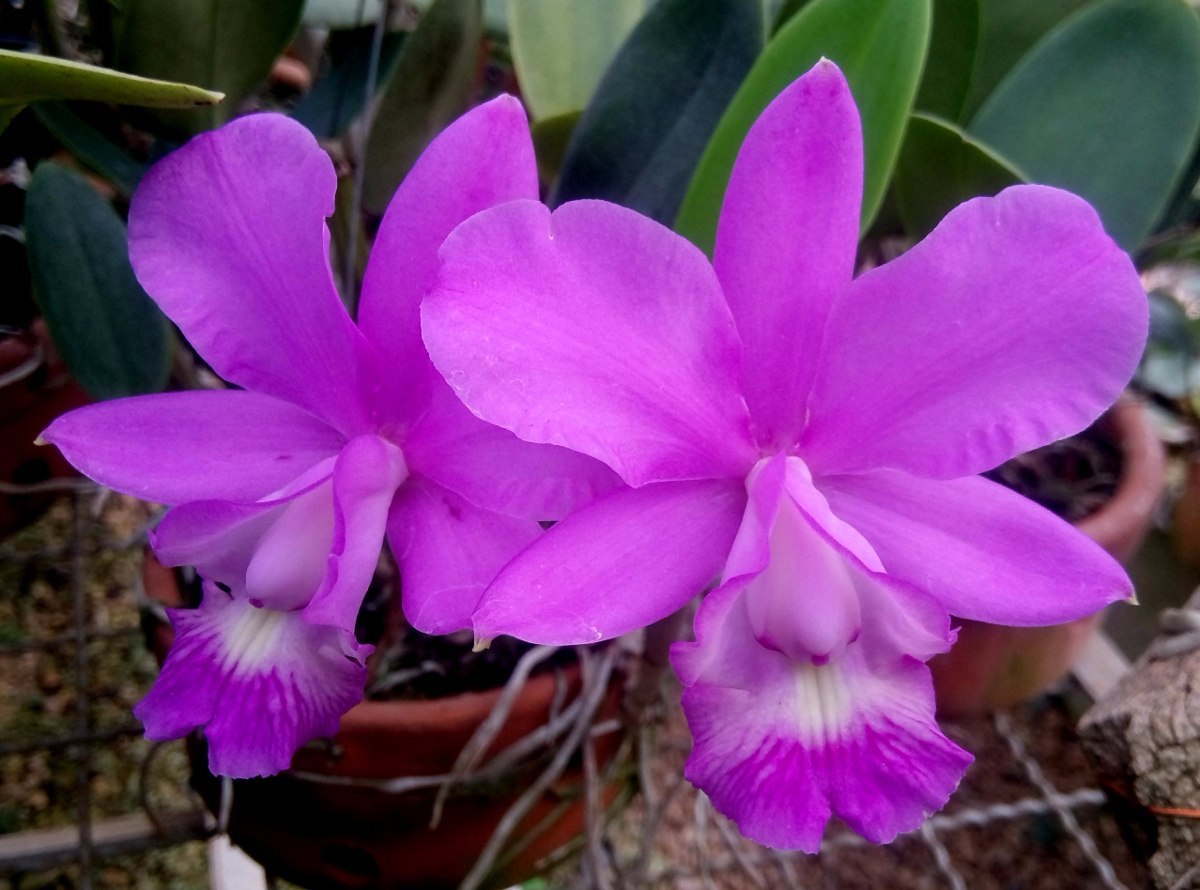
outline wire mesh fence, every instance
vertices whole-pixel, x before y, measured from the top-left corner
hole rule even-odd
[[[34,487],[4,489],[5,496],[56,495],[57,499],[38,523],[0,543],[0,888],[208,886],[203,840],[222,827],[188,788],[188,761],[182,743],[150,745],[128,711],[153,680],[156,665],[145,644],[143,617],[151,607],[140,589],[140,560],[155,509],[75,480]],[[565,717],[554,745],[578,747],[587,817],[578,856],[551,873],[551,886],[613,888],[817,888],[881,886],[900,888],[1139,888],[1147,876],[1122,843],[1118,824],[1077,745],[1070,710],[1062,698],[1048,698],[1006,714],[946,724],[946,732],[977,758],[949,806],[920,829],[885,847],[870,846],[844,828],[832,828],[818,856],[774,852],[748,842],[680,777],[689,742],[676,697],[669,693],[652,719],[624,729],[604,721],[578,733]],[[611,765],[596,758],[598,739],[621,730],[640,793],[616,807],[603,790],[614,778]],[[489,767],[487,760],[469,752],[460,757],[464,773]],[[607,675],[616,656],[600,654],[587,669]],[[477,885],[488,873],[485,866],[472,873]]]

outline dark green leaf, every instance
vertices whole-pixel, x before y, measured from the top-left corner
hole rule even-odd
[[[25,224],[30,266],[39,307],[71,373],[94,397],[102,399],[156,391],[165,385],[169,369],[169,329],[165,318],[138,284],[128,259],[125,227],[115,210],[79,175],[50,161],[38,165],[28,189]]]
[[[965,121],[970,119],[1000,82],[1025,54],[1031,50],[1050,30],[1068,16],[1089,4],[1094,0],[979,0],[979,33],[975,65],[971,78],[967,101],[958,120]]]
[[[915,106],[919,109],[952,121],[958,120],[967,97],[976,58],[977,41],[979,36],[979,0],[934,0],[931,38],[929,52]]]
[[[923,113],[916,113],[910,121],[893,180],[893,193],[906,233],[915,238],[922,238],[955,206],[973,197],[992,195],[1006,187],[1023,181],[1021,174],[1002,158],[949,122]]]
[[[847,78],[862,117],[865,160],[862,231],[868,227],[882,200],[918,86],[928,44],[930,25],[930,0],[812,0],[772,38],[725,112],[695,171],[676,222],[676,229],[706,251],[711,251],[720,207],[736,155],[749,128],[774,97],[824,56],[837,63]]]
[[[1098,209],[1110,234],[1128,250],[1139,244],[1165,212],[1187,168],[1200,131],[1200,22],[1193,11],[1178,0],[1107,0],[1066,21],[1048,35],[1000,84],[967,129],[971,134],[997,150],[1034,181],[1063,187],[1082,195]]]
[[[146,168],[118,146],[112,143],[93,127],[63,103],[57,102],[40,102],[33,105],[33,111],[44,126],[79,160],[113,184],[124,196],[131,196]]]
[[[332,138],[342,134],[363,109],[374,33],[373,26],[331,33],[326,50],[331,69],[293,109],[292,116],[319,137]],[[406,35],[402,33],[386,33],[382,38],[377,84],[386,84],[394,72]]]
[[[573,132],[581,117],[581,112],[576,111],[561,115],[545,118],[532,124],[531,131],[539,173],[539,181],[548,186],[557,179]]]
[[[478,75],[482,32],[482,13],[480,0],[435,0],[404,45],[394,72],[382,96],[367,145],[363,206],[373,213],[383,213],[398,185],[424,149],[441,130],[465,109]]]
[[[304,0],[272,0],[268,3],[254,3],[243,0],[123,0],[115,32],[114,67],[143,76],[176,78],[225,92],[227,99],[220,107],[189,112],[159,112],[155,116],[170,133],[182,137],[219,125],[235,115],[241,102],[266,79],[276,59],[290,43],[299,25]]]
[[[54,99],[74,99],[153,107],[177,108],[210,105],[221,101],[221,94],[184,83],[149,79],[82,63],[27,53],[0,50],[0,100],[24,104],[32,101]]]
[[[610,66],[577,126],[566,153],[559,184],[552,204],[580,198],[600,198],[627,206],[668,225],[673,222],[696,162],[725,108],[763,47],[762,0],[661,0],[637,26]]]

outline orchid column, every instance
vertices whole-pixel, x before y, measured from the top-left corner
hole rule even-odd
[[[1042,508],[976,475],[1016,454],[1086,428],[1114,399],[1135,369],[1147,328],[1146,300],[1132,266],[1082,199],[1052,188],[1021,186],[956,208],[927,239],[895,261],[852,281],[859,222],[863,151],[857,110],[837,66],[823,61],[772,102],[745,139],[726,194],[712,265],[684,239],[622,207],[584,200],[550,211],[529,200],[485,210],[459,227],[442,247],[443,268],[422,309],[424,339],[435,364],[471,411],[531,442],[561,445],[606,462],[628,486],[579,509],[506,566],[486,591],[473,618],[477,638],[508,634],[541,643],[586,643],[626,633],[675,611],[715,579],[696,620],[696,642],[676,645],[673,655],[695,744],[686,772],[750,836],[771,846],[815,851],[831,813],[874,842],[889,840],[944,804],[971,759],[938,730],[926,660],[953,642],[949,614],[1007,624],[1053,623],[1081,616],[1132,592],[1124,571],[1094,543]]]

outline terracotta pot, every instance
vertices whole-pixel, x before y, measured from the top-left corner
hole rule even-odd
[[[0,479],[7,483],[24,485],[77,475],[57,449],[35,445],[36,437],[59,415],[89,402],[88,396],[67,374],[42,321],[38,318],[29,331],[0,339],[0,440],[4,445],[0,452]],[[0,494],[0,538],[35,520],[53,500],[54,493],[20,494]]]
[[[461,750],[493,708],[501,692],[496,690],[427,701],[364,701],[343,716],[339,732],[329,745],[311,745],[295,754],[291,770],[270,778],[234,781],[229,838],[274,875],[308,888],[454,888],[465,878],[505,813],[554,752],[511,774],[501,786],[459,788],[448,798],[437,829],[429,828],[436,788],[398,794],[371,787],[333,785],[307,779],[297,773],[365,779],[436,776],[449,772]],[[582,765],[575,761],[512,833],[515,840],[534,838],[491,876],[486,887],[506,887],[536,875],[539,862],[582,834],[585,812],[581,799]],[[556,678],[548,673],[530,678],[488,754],[497,753],[547,722],[556,690]],[[204,742],[194,737],[189,741],[194,785],[215,814],[220,806],[220,781],[207,772]],[[174,575],[147,555],[144,580],[151,597],[172,606],[180,601]],[[596,720],[618,717],[624,676],[615,672]],[[617,733],[597,738],[595,749],[601,769],[617,755]],[[569,702],[581,688],[578,664],[565,670]],[[162,655],[170,645],[171,630],[160,625],[153,640]],[[621,787],[615,784],[602,790],[603,806],[615,802]]]
[[[1103,611],[1064,624],[1045,627],[1009,627],[955,619],[961,630],[953,650],[930,660],[939,716],[971,716],[1014,705],[1035,696],[1061,679],[1072,667],[1103,619]],[[1124,456],[1123,474],[1113,497],[1099,510],[1078,523],[1078,528],[1123,562],[1136,552],[1149,528],[1164,483],[1165,457],[1161,442],[1141,403],[1130,397],[1123,397],[1106,416]]]

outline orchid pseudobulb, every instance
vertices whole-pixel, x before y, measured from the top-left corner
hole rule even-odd
[[[695,620],[696,642],[675,644],[671,659],[685,687],[683,703],[695,742],[686,773],[748,836],[774,847],[816,850],[831,814],[875,842],[887,841],[945,803],[971,759],[938,729],[926,660],[954,641],[949,615],[1020,626],[1070,620],[1132,593],[1125,571],[1098,546],[1046,510],[977,475],[1016,454],[1086,428],[1114,399],[1135,369],[1147,329],[1147,303],[1134,270],[1085,201],[1056,189],[1024,185],[957,207],[925,240],[894,261],[853,280],[862,180],[862,144],[857,110],[839,69],[824,60],[771,103],[745,138],[726,193],[712,265],[687,241],[631,211],[602,202],[575,201],[553,212],[528,199],[485,210],[460,226],[441,248],[442,270],[422,306],[424,340],[436,365],[472,412],[528,441],[563,446],[606,462],[627,485],[575,511],[502,569],[473,614],[477,638],[509,634],[534,642],[568,644],[613,637],[667,616],[716,579]]]
[[[172,506],[153,535],[155,552],[166,565],[194,564],[207,581],[200,609],[172,613],[177,639],[156,685],[136,709],[151,739],[175,738],[203,726],[214,773],[242,778],[286,769],[301,743],[336,731],[339,716],[362,698],[367,648],[354,639],[355,621],[386,534],[403,571],[403,609],[419,630],[441,634],[466,627],[477,598],[497,569],[541,532],[538,520],[555,518],[615,483],[606,467],[564,449],[530,445],[469,415],[432,367],[420,341],[418,302],[435,273],[439,243],[461,220],[494,203],[537,196],[536,169],[526,119],[518,101],[504,96],[467,114],[435,140],[399,189],[380,227],[364,280],[358,323],[351,321],[333,285],[325,220],[333,210],[336,176],[330,159],[303,126],[277,114],[251,115],[194,140],[152,168],[135,195],[130,212],[130,256],[141,284],[219,375],[244,389],[171,393],[98,404],[64,415],[44,433],[83,473],[112,488]]]

